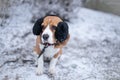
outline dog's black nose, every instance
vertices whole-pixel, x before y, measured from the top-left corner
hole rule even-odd
[[[50,37],[49,36],[48,34],[44,34],[43,37],[44,40],[46,40]]]

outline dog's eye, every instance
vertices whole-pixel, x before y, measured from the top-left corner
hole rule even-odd
[[[56,26],[52,26],[51,28],[52,30],[56,30]]]
[[[42,26],[42,30],[46,29],[44,28],[46,27]]]

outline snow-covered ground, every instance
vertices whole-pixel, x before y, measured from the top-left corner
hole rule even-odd
[[[33,48],[35,44],[35,37],[32,33],[32,28],[33,24],[29,23],[32,16],[31,11],[32,13],[31,7],[30,9],[29,5],[25,4],[26,5],[22,5],[15,7],[13,7],[11,12],[12,16],[8,19],[5,25],[5,27],[0,27],[0,80],[120,80],[120,17],[110,14],[108,14],[91,10],[84,8],[80,8],[76,10],[76,18],[72,19],[70,23],[68,23],[69,25],[71,37],[69,42],[67,46],[63,49],[63,54],[58,63],[56,67],[57,72],[55,76],[53,77],[48,76],[48,72],[47,71],[48,67],[48,63],[45,63],[45,70],[43,75],[39,76],[38,77],[35,73],[35,58],[33,52],[32,54]]]

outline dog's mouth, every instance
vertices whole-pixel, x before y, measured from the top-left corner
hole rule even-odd
[[[50,43],[47,41],[43,42],[41,44],[46,46],[46,45],[50,46],[58,44],[56,43]]]
[[[46,45],[50,46],[55,45],[58,43],[56,42],[50,42],[47,40],[43,40],[41,43],[41,44],[46,46]]]
[[[43,43],[43,45],[49,45],[53,43],[51,43],[45,42],[47,43]]]
[[[45,40],[41,43],[45,45],[46,44],[53,44]]]
[[[47,43],[42,43],[43,45],[48,46],[52,46],[56,44],[57,43],[51,43],[45,42]]]

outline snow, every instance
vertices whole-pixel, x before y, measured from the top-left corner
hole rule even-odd
[[[0,27],[0,80],[52,80],[50,79],[57,80],[119,80],[120,78],[120,25],[120,17],[115,15],[105,13],[84,8],[80,8],[76,9],[76,17],[70,20],[72,21],[68,23],[69,25],[70,33],[71,37],[69,42],[67,46],[63,49],[63,54],[60,59],[56,67],[56,75],[52,77],[48,75],[48,63],[45,63],[44,74],[39,76],[38,77],[35,73],[36,66],[35,68],[35,56],[33,53],[33,48],[35,44],[35,37],[32,33],[32,28],[33,24],[30,23],[30,19],[32,18],[31,8],[32,9],[29,5],[25,4],[24,5],[20,5],[11,8],[11,12],[12,16],[8,19],[7,20],[7,24],[6,22],[5,27]]]

